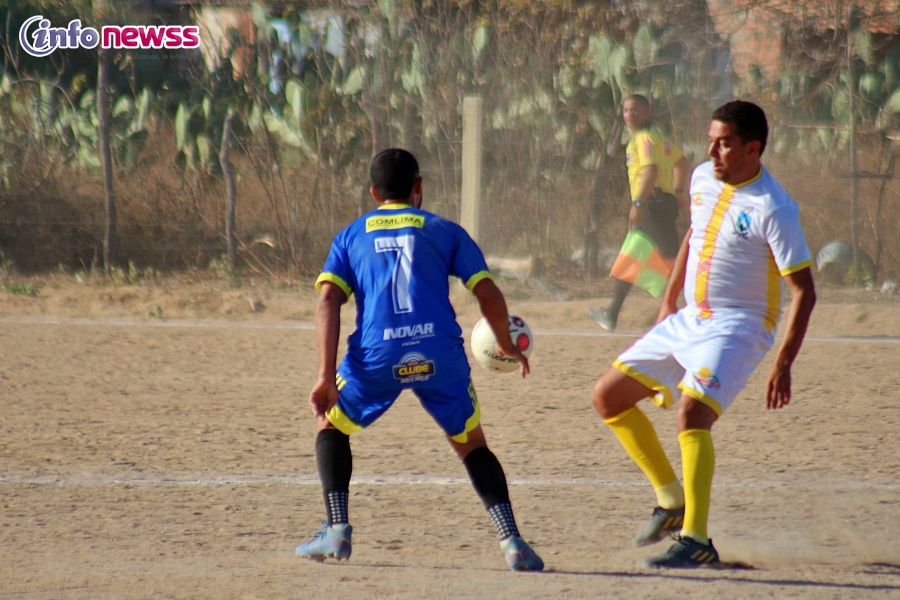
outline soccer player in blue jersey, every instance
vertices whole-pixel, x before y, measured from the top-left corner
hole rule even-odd
[[[530,372],[528,360],[510,339],[506,299],[491,278],[481,250],[461,226],[422,209],[422,180],[415,157],[403,149],[387,149],[375,156],[370,166],[371,194],[379,207],[359,218],[336,235],[316,286],[320,293],[315,316],[319,367],[318,378],[308,398],[318,424],[315,448],[327,519],[312,540],[296,548],[296,555],[319,561],[329,558],[350,559],[352,529],[348,517],[348,499],[353,460],[348,436],[369,426],[387,411],[403,389],[411,390],[442,429],[467,470],[474,487],[496,527],[508,566],[515,571],[541,571],[544,563],[520,536],[512,511],[505,474],[497,458],[488,447],[480,422],[480,412],[458,323],[449,298],[449,276],[457,276],[476,297],[482,314],[495,332],[499,351],[519,361],[522,378]],[[356,329],[349,337],[345,359],[337,365],[341,307],[354,294],[356,299]]]

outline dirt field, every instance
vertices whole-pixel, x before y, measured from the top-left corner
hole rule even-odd
[[[547,572],[524,575],[507,571],[493,529],[458,460],[412,395],[404,395],[379,423],[353,437],[354,465],[350,512],[355,531],[350,563],[318,564],[297,559],[292,551],[316,529],[323,513],[313,451],[314,422],[304,401],[316,370],[312,316],[315,299],[308,285],[228,285],[224,282],[155,281],[116,287],[59,276],[33,282],[37,297],[0,292],[0,598],[596,598],[898,598],[900,585],[900,297],[823,288],[808,338],[794,371],[794,402],[784,411],[767,412],[763,404],[765,362],[714,431],[717,459],[710,530],[724,560],[745,562],[753,568],[660,573],[637,566],[642,558],[666,546],[633,549],[629,539],[647,520],[655,502],[651,489],[589,405],[590,386],[618,352],[652,321],[657,302],[636,292],[628,299],[616,335],[606,334],[583,314],[587,306],[603,306],[603,286],[503,282],[511,309],[527,318],[537,336],[529,379],[473,370],[488,440],[506,469],[521,531],[545,560]],[[645,405],[676,465],[678,460],[674,415]],[[464,328],[476,322],[475,303],[461,289],[455,302]],[[353,310],[345,312],[343,336],[349,334]]]

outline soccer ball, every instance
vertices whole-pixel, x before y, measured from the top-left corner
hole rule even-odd
[[[496,350],[496,337],[488,322],[483,318],[478,321],[473,329],[470,339],[472,353],[476,362],[486,369],[493,372],[506,373],[518,370],[518,362],[512,357],[499,355]],[[511,337],[514,343],[526,357],[530,355],[533,347],[533,336],[529,327],[521,317],[514,315],[509,315],[509,324]]]

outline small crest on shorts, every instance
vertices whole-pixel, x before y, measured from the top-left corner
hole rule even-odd
[[[400,364],[392,366],[393,377],[401,383],[410,383],[426,381],[435,374],[435,365],[433,361],[418,353],[411,352],[403,356],[400,360]]]
[[[703,387],[714,389],[720,389],[720,384],[718,378],[708,368],[704,367],[697,371],[697,373],[692,374],[693,379],[699,383]]]

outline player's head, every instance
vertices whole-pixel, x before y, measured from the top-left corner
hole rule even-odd
[[[709,139],[709,155],[713,163],[714,175],[723,182],[735,185],[748,180],[755,176],[761,167],[760,160],[766,145],[768,129],[765,113],[760,107],[750,102],[737,100],[722,105],[713,112],[708,135]]]
[[[413,155],[404,149],[391,148],[379,152],[373,159],[370,167],[371,193],[377,201],[382,202],[390,200],[403,201],[415,200],[414,196],[418,195],[421,201],[421,180],[418,163]]]
[[[622,107],[623,115],[624,120],[629,129],[636,130],[646,126],[651,120],[652,116],[650,102],[645,96],[638,94],[631,94],[624,99]]]
[[[739,100],[735,100],[722,105],[713,112],[712,119],[727,124],[731,124],[735,132],[745,144],[757,140],[760,144],[759,155],[763,154],[767,142],[768,130],[767,118],[762,108],[751,102]]]

